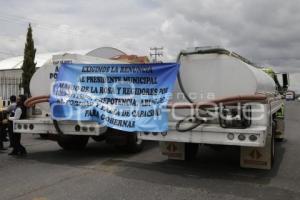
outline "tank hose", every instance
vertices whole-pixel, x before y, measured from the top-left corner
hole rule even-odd
[[[178,71],[177,76],[178,83],[180,88],[183,93],[184,97],[191,103],[194,103],[189,96],[185,90],[185,88],[183,86],[182,80],[181,78],[180,71]],[[182,52],[180,52],[177,58],[177,61],[176,61],[179,65],[180,63],[180,58],[182,54],[183,56]]]
[[[64,134],[59,125],[57,120],[53,119],[52,121],[53,121],[54,126],[56,130],[59,135],[64,135]]]
[[[199,126],[205,122],[207,121],[200,119],[199,119],[195,116],[186,116],[184,119],[180,120],[176,123],[176,127],[175,127],[178,132],[186,132],[191,131]],[[182,128],[182,126],[181,125],[188,119],[190,118],[194,118],[194,123],[191,124],[193,125],[186,127],[188,128]]]
[[[50,96],[48,95],[41,95],[43,96],[38,96],[32,97],[26,100],[24,104],[25,104],[26,107],[32,107],[39,103],[49,102],[49,100]],[[59,125],[57,120],[53,119],[52,122],[53,120],[53,124],[55,128],[55,129],[59,135],[63,135],[64,134]]]

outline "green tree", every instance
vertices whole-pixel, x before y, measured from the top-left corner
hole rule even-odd
[[[35,58],[36,50],[34,47],[34,41],[32,35],[32,31],[31,24],[29,24],[25,46],[24,52],[24,56],[22,68],[22,86],[24,89],[24,94],[28,96],[29,97],[30,96],[30,92],[29,85],[32,75],[35,73],[36,69],[36,63],[34,62]]]

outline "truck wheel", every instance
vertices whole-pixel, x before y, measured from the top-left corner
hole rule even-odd
[[[123,145],[117,145],[116,147],[121,150],[127,152],[132,153],[136,153],[141,152],[144,147],[144,143],[143,140],[139,139],[138,138],[136,133],[127,133],[126,138],[126,143]]]
[[[98,136],[93,136],[91,137],[94,141],[99,142],[101,142],[106,139],[106,135],[104,134],[102,134]]]
[[[69,135],[60,135],[62,136],[58,136],[57,141],[58,145],[65,150],[81,150],[85,148],[88,142],[89,138],[89,136],[85,136]]]
[[[283,142],[284,140],[284,138],[275,138],[275,141],[278,142]]]
[[[215,151],[219,151],[219,152],[225,149],[227,147],[224,145],[209,145],[209,147]]]
[[[43,139],[48,139],[48,135],[46,134],[39,134],[40,138]]]
[[[274,134],[272,134],[271,145],[271,168],[273,166],[275,158],[275,138]]]
[[[144,143],[143,140],[139,139],[136,133],[132,133],[134,134],[128,135],[127,141],[128,143],[127,145],[128,151],[132,153],[136,153],[141,152],[144,147]]]
[[[188,161],[195,159],[196,156],[198,152],[199,144],[193,143],[186,143],[185,146],[185,160]]]
[[[111,128],[108,128],[105,134],[106,134],[106,139],[107,143],[112,144],[118,149],[125,152],[133,153],[137,153],[143,150],[144,144],[143,140],[138,139],[137,133],[123,131]]]

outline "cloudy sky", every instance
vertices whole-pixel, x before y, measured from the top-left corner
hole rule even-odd
[[[300,1],[294,0],[253,0],[249,1],[235,0],[125,0],[91,0],[87,1],[65,0],[28,0],[24,1],[18,0],[0,0],[1,7],[0,16],[0,59],[17,55],[22,55],[28,22],[32,23],[35,43],[38,53],[80,49],[91,49],[103,46],[113,46],[126,52],[131,53],[147,55],[151,46],[164,46],[165,60],[173,59],[180,50],[188,47],[214,45],[223,46],[240,54],[254,62],[265,65],[269,64],[290,70],[300,70]]]

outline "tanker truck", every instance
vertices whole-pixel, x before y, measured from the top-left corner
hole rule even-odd
[[[143,147],[143,141],[137,138],[137,134],[124,134],[124,132],[109,128],[92,121],[73,121],[69,120],[55,121],[51,116],[51,109],[48,102],[51,89],[56,79],[60,65],[64,63],[81,64],[98,64],[129,63],[126,59],[126,54],[114,48],[103,47],[98,50],[97,55],[85,55],[64,53],[66,54],[55,55],[35,72],[30,81],[30,90],[32,97],[27,100],[24,104],[28,107],[27,120],[14,120],[14,131],[23,134],[39,134],[42,138],[46,138],[57,141],[58,145],[65,150],[80,150],[85,148],[90,138],[98,142],[105,141],[123,151],[133,153],[141,151]],[[127,56],[137,58],[134,60],[130,60],[130,62],[139,63],[144,62],[143,57],[133,56]]]
[[[28,120],[14,120],[14,132],[42,134],[55,139],[62,148],[67,150],[80,149],[85,147],[90,137],[97,141],[106,141],[115,145],[119,148],[126,149],[132,152],[137,152],[141,150],[143,145],[143,140],[159,141],[162,153],[172,159],[192,159],[196,155],[199,145],[224,146],[224,145],[240,147],[240,165],[244,167],[266,169],[271,169],[275,154],[274,142],[276,137],[282,141],[284,130],[284,114],[282,92],[279,88],[287,88],[287,83],[283,83],[283,86],[279,87],[273,76],[269,75],[260,68],[241,56],[235,53],[222,48],[196,48],[180,51],[177,61],[181,65],[171,100],[165,109],[169,114],[168,132],[142,132],[126,134],[126,132],[108,128],[96,122],[88,121],[81,122],[73,121],[57,121],[52,119],[48,100],[51,86],[54,82],[59,69],[60,64],[65,63],[95,64],[116,63],[124,63],[124,61],[111,60],[110,57],[101,58],[85,55],[70,54],[56,55],[35,73],[30,82],[30,89],[33,97],[26,103],[29,108],[35,105],[40,109],[32,109]],[[282,80],[286,80],[286,75]]]
[[[274,140],[277,138],[283,140],[284,127],[283,108],[284,104],[282,96],[273,78],[267,73],[257,66],[241,56],[235,53],[222,48],[194,48],[182,51],[180,53],[177,60],[180,64],[180,68],[174,90],[172,99],[169,103],[167,108],[169,113],[169,128],[168,132],[159,133],[139,132],[138,137],[143,140],[148,140],[159,141],[162,154],[168,156],[169,159],[189,160],[195,157],[197,153],[199,145],[208,145],[214,147],[223,147],[227,145],[240,147],[240,166],[248,168],[271,169],[275,156]],[[279,88],[285,88],[287,83]],[[285,80],[286,74],[283,79]]]

